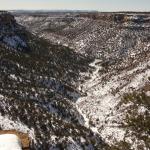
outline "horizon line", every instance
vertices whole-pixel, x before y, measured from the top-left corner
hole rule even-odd
[[[58,12],[57,11],[61,12],[62,11],[67,11],[65,12],[70,11],[76,11],[87,12],[85,11],[94,12],[101,12],[99,13],[108,12],[108,13],[111,12],[109,13],[118,12],[134,12],[132,13],[137,12],[141,12],[142,14],[142,12],[146,13],[150,13],[150,11],[138,10],[132,10],[134,11],[130,10],[125,10],[111,11],[108,10],[104,11],[97,10],[91,9],[0,9],[0,11],[48,11],[49,12],[54,11]]]

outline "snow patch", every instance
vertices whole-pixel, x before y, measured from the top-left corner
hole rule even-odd
[[[11,74],[10,77],[12,79],[16,80],[17,82],[17,78],[15,74]]]
[[[139,106],[138,111],[139,114],[143,114],[147,111],[149,111],[143,106]]]
[[[147,90],[146,95],[150,97],[150,91],[148,91]]]
[[[103,131],[102,129],[101,135],[102,137],[105,141],[106,142],[111,145],[113,143],[110,141],[115,141],[120,142],[118,141],[123,141],[126,131],[122,129],[120,129],[117,127],[105,127]]]
[[[12,130],[13,129],[23,133],[28,133],[29,137],[35,142],[36,142],[35,139],[34,129],[30,129],[25,125],[18,121],[14,121],[10,120],[8,116],[2,116],[0,113],[0,127],[4,130]]]
[[[19,138],[15,135],[11,134],[3,134],[1,135],[0,136],[0,150],[22,150],[21,146],[21,142]]]

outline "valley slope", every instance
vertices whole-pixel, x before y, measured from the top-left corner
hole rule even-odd
[[[1,119],[4,123],[0,123],[2,129],[14,128],[29,133],[33,143],[32,147],[39,150],[43,145],[45,150],[47,147],[65,149],[97,149],[126,150],[130,149],[139,150],[148,150],[150,147],[149,143],[150,139],[150,64],[150,14],[148,13],[92,13],[79,13],[14,13],[17,23],[14,21],[11,23],[13,26],[9,27],[3,23],[2,25],[7,27],[8,32],[4,31],[1,42],[1,88]],[[5,34],[13,30],[14,23],[17,31],[21,29],[23,34],[7,36]],[[9,43],[10,39],[16,42],[20,46],[15,47]],[[13,38],[19,36],[19,41]],[[14,31],[13,34],[18,33]]]

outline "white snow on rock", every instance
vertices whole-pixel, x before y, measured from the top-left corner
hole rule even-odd
[[[148,96],[150,96],[150,91],[147,91],[146,94]]]
[[[0,135],[0,150],[22,150],[21,141],[20,140],[16,135],[12,134],[4,134]]]
[[[0,99],[3,99],[4,97],[4,96],[0,94]]]
[[[148,109],[143,106],[139,106],[138,111],[138,113],[143,115],[147,110],[148,112]]]
[[[35,139],[34,130],[32,129],[30,129],[25,125],[18,121],[13,121],[8,118],[10,117],[5,116],[1,116],[1,113],[0,115],[0,127],[4,130],[13,130],[13,129],[23,133],[28,133],[29,137],[34,141],[36,142]]]
[[[123,141],[125,134],[125,130],[120,129],[117,127],[105,127],[103,131],[102,129],[101,136],[106,140],[104,141],[111,145],[112,143],[110,142],[114,140],[114,142],[117,138],[117,140],[120,139],[118,140]]]
[[[17,81],[17,78],[15,74],[10,74],[10,78]]]

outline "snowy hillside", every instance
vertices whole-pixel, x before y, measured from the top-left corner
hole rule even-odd
[[[51,13],[38,14],[30,13],[19,13],[15,15],[17,22],[11,18],[11,27],[3,21],[1,25],[4,29],[0,31],[3,36],[0,41],[0,124],[0,128],[4,130],[14,129],[24,133],[28,133],[31,140],[31,148],[47,150],[47,149],[90,150],[149,150],[150,146],[150,85],[150,24],[150,14],[135,14],[97,13],[73,13],[69,14],[63,13],[59,14]],[[2,19],[4,14],[0,14]],[[11,15],[6,13],[5,15]]]
[[[70,149],[70,147],[82,148],[88,149],[103,148],[108,146],[101,140],[100,134],[93,134],[91,130],[83,126],[84,122],[84,118],[82,116],[77,110],[75,102],[82,94],[75,86],[81,72],[85,72],[91,68],[87,64],[92,60],[88,60],[85,56],[78,54],[73,50],[60,45],[55,45],[48,42],[33,35],[22,28],[22,32],[27,33],[23,36],[25,37],[24,42],[28,44],[29,51],[22,47],[21,51],[18,49],[7,43],[0,43],[0,93],[0,130],[12,130],[14,129],[20,132],[28,134],[31,142],[30,148],[35,149],[55,149],[61,148]],[[8,28],[4,21],[2,25]],[[12,21],[11,23],[12,27],[14,25]],[[16,24],[18,28],[20,25]],[[16,32],[12,33],[16,35]],[[4,34],[5,39],[6,34]]]

